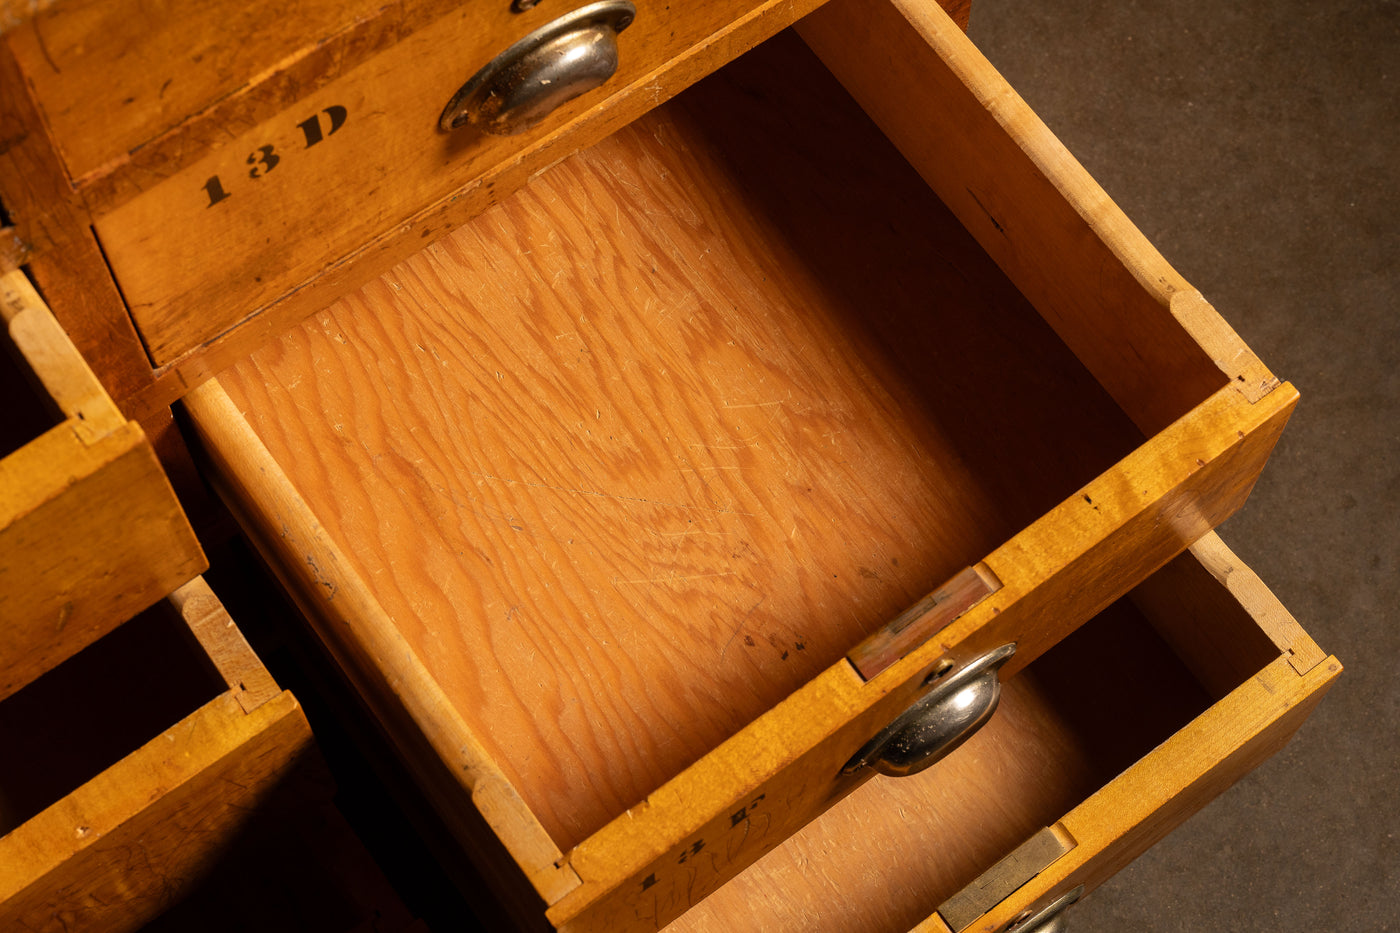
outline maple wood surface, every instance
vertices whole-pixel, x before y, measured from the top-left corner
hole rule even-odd
[[[6,37],[62,154],[67,173],[80,187],[84,176],[98,173],[199,112],[237,94],[269,72],[285,69],[288,63],[382,9],[374,0],[314,0],[289,6],[265,0],[232,4],[218,0],[185,0],[179,3],[113,2],[108,0],[72,0],[52,4]]]
[[[518,137],[496,137],[468,128],[446,134],[437,125],[443,107],[464,81],[510,43],[481,29],[486,7],[463,4],[230,140],[203,149],[200,157],[160,184],[126,201],[94,212],[94,227],[155,365],[165,366],[217,339],[233,327],[316,279],[343,280],[347,261],[379,252],[376,243],[400,238],[413,249],[444,226],[417,222],[426,209],[462,200],[453,210],[485,207],[497,192],[525,181],[522,162],[547,167],[545,154],[566,137],[594,133],[624,112],[630,118],[788,23],[817,1],[727,0],[686,6],[681,16],[643,5],[634,23],[619,36],[619,70],[605,85],[560,106],[537,131]],[[313,143],[303,126],[309,119],[323,121]],[[341,114],[340,128],[332,129],[332,112]],[[218,191],[205,187],[218,178]]]
[[[464,716],[472,722],[560,846],[578,841],[828,665],[880,624],[1019,530],[1140,441],[1136,431],[921,182],[797,42],[785,38],[536,180],[515,197],[228,371],[220,381]]]

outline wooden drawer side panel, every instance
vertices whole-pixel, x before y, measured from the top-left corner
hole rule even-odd
[[[184,399],[211,463],[214,483],[257,547],[263,552],[361,695],[385,724],[401,724],[391,731],[407,736],[419,734],[437,757],[448,764],[463,801],[470,799],[541,894],[553,900],[576,884],[571,871],[555,866],[561,854],[453,708],[358,575],[328,539],[288,478],[257,440],[216,380],[198,388]]]
[[[907,0],[835,0],[798,24],[801,35],[1144,432],[1153,434],[1228,381],[1235,383],[1252,399],[1272,389],[1278,382],[1233,331],[1163,258],[965,36],[934,5]]]
[[[250,86],[256,87],[267,73],[285,71],[308,51],[334,42],[338,34],[361,21],[402,16],[401,5],[384,6],[376,0],[302,2],[292,7],[263,0],[234,4],[205,0],[177,4],[58,2],[9,34],[7,39],[63,157],[68,175],[79,183],[189,118]],[[196,150],[195,140],[185,140],[186,148]]]
[[[288,109],[207,155],[158,186],[98,217],[95,227],[156,365],[164,366],[212,341],[256,312],[286,299],[287,324],[423,246],[424,237],[439,236],[579,146],[590,144],[780,29],[816,3],[729,1],[689,7],[683,17],[644,7],[620,40],[620,71],[604,88],[565,105],[533,136],[501,138],[437,130],[440,109],[471,71],[442,50],[475,46],[474,19],[463,9],[419,31]],[[340,128],[310,146],[300,124],[331,111],[344,114]],[[214,250],[228,259],[212,266],[203,260]],[[500,50],[478,51],[482,64]]]

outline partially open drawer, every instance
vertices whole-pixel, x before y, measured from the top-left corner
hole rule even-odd
[[[20,270],[0,275],[0,318],[7,326],[0,338],[0,543],[0,700],[202,571],[208,565],[170,485],[140,427],[122,416]]]
[[[1079,889],[1096,886],[1285,744],[1341,671],[1338,661],[1321,651],[1252,572],[1212,533],[1005,684],[998,717],[953,755],[918,776],[869,782],[669,928],[678,931],[760,928],[772,932],[888,933],[1004,930],[1017,918]]]
[[[276,685],[202,578],[197,578],[0,703],[0,929],[118,932],[137,929],[187,892],[234,839],[259,802],[268,797],[311,745],[310,729],[295,699]]]
[[[570,158],[476,220],[224,373],[186,399],[221,491],[348,672],[434,788],[449,820],[488,823],[565,930],[651,929],[716,888],[859,784],[842,765],[921,691],[929,674],[1014,642],[1010,678],[1241,505],[1296,400],[1129,224],[937,7],[837,0],[799,25],[801,33],[885,126],[879,130],[795,35],[781,35],[593,148]]]

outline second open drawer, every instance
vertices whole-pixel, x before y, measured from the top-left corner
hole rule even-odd
[[[1023,916],[1076,891],[1086,894],[1287,743],[1340,673],[1340,663],[1316,645],[1253,572],[1213,532],[1005,684],[1002,703],[993,720],[956,753],[916,777],[873,779],[672,926],[676,932],[761,928],[769,933],[947,933],[1003,931]]]
[[[851,790],[841,765],[918,694],[931,671],[1015,642],[1008,679],[1163,565],[1242,504],[1296,399],[1150,246],[933,3],[837,0],[782,35],[591,149],[565,161],[471,223],[241,362],[186,399],[220,489],[466,843],[487,829],[563,930],[653,929],[714,890]]]

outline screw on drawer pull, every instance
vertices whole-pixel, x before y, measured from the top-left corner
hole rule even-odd
[[[440,116],[440,127],[446,132],[470,123],[493,135],[513,135],[534,127],[557,107],[608,81],[618,66],[617,34],[632,23],[636,7],[625,0],[608,0],[586,5],[537,29],[493,59],[456,92]]]
[[[918,700],[857,752],[841,770],[848,775],[869,766],[884,775],[903,776],[915,774],[940,760],[963,743],[992,716],[1001,695],[997,671],[1015,652],[1015,644],[1007,644],[979,657],[936,683],[930,691]]]
[[[1079,886],[1055,900],[1040,910],[1017,919],[1004,933],[1063,933],[1067,929],[1065,911],[1081,897],[1084,891],[1084,885]]]

